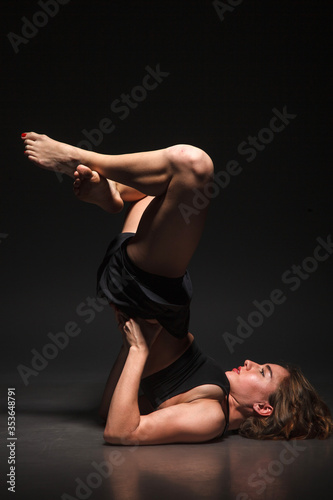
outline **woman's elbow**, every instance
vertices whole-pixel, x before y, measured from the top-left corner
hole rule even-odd
[[[103,433],[103,438],[106,443],[111,444],[122,444],[121,441],[123,438],[123,436],[120,436],[119,433],[116,432],[107,426],[106,426]]]
[[[105,429],[103,434],[103,438],[106,443],[113,445],[117,445],[132,446],[137,445],[139,444],[138,440],[134,438],[133,434],[112,432],[113,431],[109,429]]]

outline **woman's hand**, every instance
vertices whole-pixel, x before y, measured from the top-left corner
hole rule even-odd
[[[123,333],[123,329],[126,322],[127,321],[131,318],[114,306],[113,308],[114,308],[116,318],[118,329],[119,329],[121,333]]]
[[[155,320],[145,320],[141,318],[135,319],[131,318],[126,321],[123,327],[123,331],[126,341],[130,347],[132,346],[141,349],[150,349],[163,327]]]

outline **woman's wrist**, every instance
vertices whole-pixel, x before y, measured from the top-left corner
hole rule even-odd
[[[149,349],[147,345],[131,345],[129,348],[129,352],[133,352],[136,355],[144,357],[148,357],[149,353]]]

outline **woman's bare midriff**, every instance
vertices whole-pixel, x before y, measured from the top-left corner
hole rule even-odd
[[[169,334],[165,329],[163,329],[152,346],[146,363],[142,377],[146,377],[155,373],[169,366],[179,358],[189,347],[193,341],[194,337],[190,332],[184,339],[178,339]]]
[[[177,360],[188,348],[195,338],[190,332],[185,338],[180,340],[170,335],[167,331],[163,329],[153,345],[149,354],[143,374],[143,378],[153,374],[167,367]],[[190,390],[175,396],[163,402],[157,409],[160,409],[183,403],[188,403],[200,399],[209,399],[221,402],[225,400],[225,394],[221,387],[211,384],[206,384],[194,388]]]

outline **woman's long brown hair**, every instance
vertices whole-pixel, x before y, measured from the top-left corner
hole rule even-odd
[[[286,364],[284,366],[290,374],[282,382],[277,391],[270,396],[269,401],[270,405],[274,408],[273,413],[269,417],[253,416],[248,417],[241,425],[239,429],[239,434],[249,438],[260,439],[270,439],[274,440],[285,439],[309,439],[313,438],[324,439],[328,438],[332,432],[332,418],[329,408],[303,374],[298,366]]]

